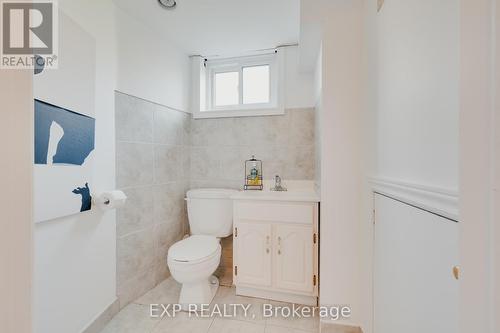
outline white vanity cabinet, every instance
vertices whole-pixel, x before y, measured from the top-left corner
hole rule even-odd
[[[233,213],[234,230],[233,234],[234,282],[236,286],[236,294],[241,295],[264,298],[309,305],[316,305],[318,292],[318,202],[275,201],[257,200],[234,200]]]

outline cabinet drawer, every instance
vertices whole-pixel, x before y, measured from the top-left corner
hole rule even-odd
[[[234,206],[234,216],[236,219],[240,219],[264,221],[293,223],[308,224],[312,224],[314,220],[315,209],[316,203],[309,203],[281,202],[277,203],[246,201],[237,201]]]

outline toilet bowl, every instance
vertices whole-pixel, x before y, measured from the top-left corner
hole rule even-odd
[[[218,281],[211,278],[220,263],[221,247],[217,238],[213,236],[199,235],[193,235],[178,242],[171,246],[168,252],[167,259],[167,263],[173,278],[182,285],[179,302],[184,310],[188,310],[190,304],[198,305],[203,304],[208,304],[212,301],[218,286]]]
[[[211,303],[219,285],[218,279],[212,275],[220,264],[221,246],[219,241],[221,237],[226,237],[232,234],[232,202],[230,198],[238,191],[225,189],[200,189],[188,191],[186,200],[187,202],[189,223],[192,235],[172,245],[168,250],[167,263],[173,278],[182,285],[179,302],[184,311],[200,309],[189,305],[198,305]]]

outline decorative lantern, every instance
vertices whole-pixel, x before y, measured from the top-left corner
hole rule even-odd
[[[255,156],[251,156],[253,157],[249,160],[245,160],[245,181],[244,190],[262,190],[263,188],[262,165],[262,161],[255,158]]]

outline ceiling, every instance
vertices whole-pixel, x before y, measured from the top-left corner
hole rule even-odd
[[[114,0],[115,4],[126,12],[179,46],[188,54],[208,56],[219,55],[232,55],[260,49],[272,48],[280,45],[297,43],[299,39],[300,17],[300,0],[177,0],[177,6],[172,10],[165,9],[159,5],[157,0]]]

